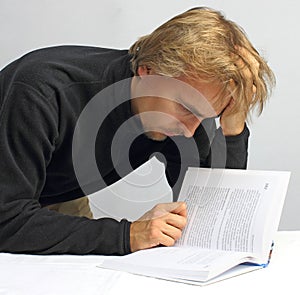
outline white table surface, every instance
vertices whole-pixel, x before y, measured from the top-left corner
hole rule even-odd
[[[0,253],[0,294],[14,295],[21,294],[63,295],[82,294],[86,295],[101,294],[128,294],[132,295],[161,294],[179,294],[184,295],[189,294],[237,294],[241,295],[252,294],[268,294],[277,293],[300,294],[300,231],[282,231],[277,233],[271,263],[267,268],[249,273],[207,286],[195,286],[139,276],[121,272],[106,270],[96,267],[106,257],[100,256],[94,256],[55,255],[51,256],[29,255],[17,255]]]

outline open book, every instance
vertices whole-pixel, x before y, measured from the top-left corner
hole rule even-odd
[[[158,247],[146,250],[142,250],[122,257],[115,257],[105,260],[100,267],[126,271],[137,274],[201,285],[230,277],[264,267],[268,264],[270,257],[270,251],[274,236],[277,230],[291,172],[279,171],[264,171],[224,169],[188,168],[186,173],[178,200],[186,201],[188,209],[188,222],[181,237],[176,243],[174,247]]]

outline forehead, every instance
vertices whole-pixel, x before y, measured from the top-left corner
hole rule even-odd
[[[213,117],[219,115],[224,109],[228,103],[228,99],[226,99],[222,94],[223,85],[219,81],[207,82],[209,81],[190,79],[186,77],[180,77],[175,79],[177,79],[183,83],[182,87],[179,91],[179,95],[180,101],[184,106],[191,110],[196,114],[200,114],[204,116],[208,116]]]
[[[181,77],[174,78],[157,75],[149,75],[142,78],[137,94],[137,96],[143,97],[147,96],[159,98],[164,98],[170,101],[173,101],[181,104],[188,109],[193,112],[196,116],[199,115],[207,117],[214,117],[220,114],[228,103],[221,94],[222,86],[221,82],[209,82]]]

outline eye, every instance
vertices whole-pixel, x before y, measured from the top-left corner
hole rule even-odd
[[[190,113],[190,111],[185,107],[181,104],[178,104],[178,108],[180,112]]]

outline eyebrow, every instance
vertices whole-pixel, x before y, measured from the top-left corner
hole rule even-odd
[[[183,103],[183,106],[193,113],[195,116],[199,116],[200,117],[205,118],[205,115],[204,115],[195,109],[193,106],[189,105],[184,105]],[[224,109],[217,115],[213,117],[210,118],[218,118],[222,115],[226,108],[225,106]]]

